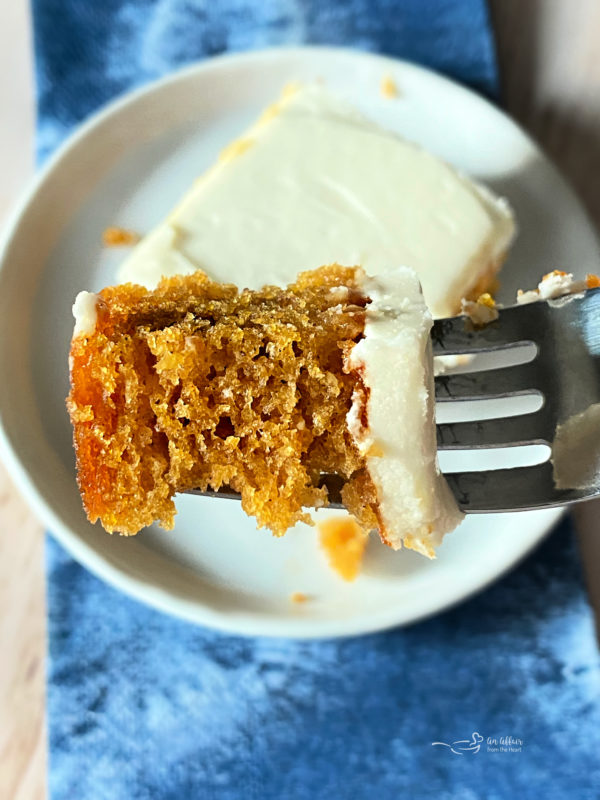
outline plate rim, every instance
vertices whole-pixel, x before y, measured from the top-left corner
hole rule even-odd
[[[201,602],[178,598],[148,581],[125,573],[78,536],[43,497],[24,467],[5,427],[2,412],[0,408],[0,455],[13,481],[37,517],[68,552],[94,575],[127,595],[152,607],[181,619],[224,632],[244,636],[269,636],[300,639],[318,639],[367,634],[415,623],[455,607],[499,579],[520,562],[546,537],[565,512],[564,508],[553,509],[548,521],[532,539],[497,571],[489,570],[465,586],[442,605],[436,602],[424,607],[416,614],[403,614],[401,609],[393,608],[377,614],[340,620],[317,620],[300,616],[295,620],[261,617],[254,614],[220,612]],[[109,121],[124,109],[141,99],[201,72],[217,71],[239,62],[258,62],[281,57],[305,57],[312,52],[327,57],[342,56],[385,64],[424,75],[476,99],[513,126],[559,175],[575,199],[582,215],[589,222],[587,213],[560,171],[522,127],[486,97],[435,70],[395,57],[345,47],[311,46],[278,47],[224,54],[204,60],[196,61],[142,86],[126,91],[104,104],[76,126],[29,182],[4,224],[0,237],[0,272],[4,271],[10,246],[39,191],[60,167],[64,158],[98,126]]]

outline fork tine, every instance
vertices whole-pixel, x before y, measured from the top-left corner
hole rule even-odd
[[[550,444],[553,438],[553,430],[551,416],[545,407],[535,412],[512,417],[463,422],[437,424],[437,438],[438,450],[449,450],[471,448],[489,448],[533,444]]]
[[[551,461],[533,466],[476,472],[450,473],[445,476],[462,510],[471,513],[498,513],[502,512],[537,509],[556,506],[587,499],[600,494],[600,487],[577,490],[557,490],[554,485]]]
[[[483,352],[520,345],[535,341],[535,333],[543,322],[544,308],[535,308],[536,304],[530,304],[525,315],[520,306],[510,307],[502,310],[498,319],[482,327],[475,327],[467,317],[462,316],[435,320],[431,332],[434,356]]]
[[[552,466],[550,462],[533,466],[475,472],[445,473],[445,477],[461,509],[469,513],[496,513],[531,510],[558,506],[589,499],[600,496],[600,486],[578,490],[559,490],[555,488],[552,473]],[[219,491],[188,489],[185,493],[217,498],[240,500],[240,495],[232,491],[224,490]],[[328,486],[330,508],[344,508],[335,477],[330,488],[328,476],[324,477],[323,484]]]
[[[194,487],[183,490],[183,493],[199,496],[222,499],[241,500],[241,494],[227,487],[224,487],[216,491],[211,489],[204,490]]]
[[[329,501],[329,507],[342,509],[345,508],[341,498],[341,491],[345,482],[341,477],[334,475],[324,475],[320,477],[319,486],[326,486],[328,491]],[[185,489],[183,493],[211,498],[235,500],[241,501],[241,494],[227,487],[223,487],[216,491],[211,489],[203,490],[196,488]]]
[[[467,400],[504,397],[522,394],[539,394],[543,392],[538,387],[541,381],[540,371],[534,361],[523,364],[471,373],[455,374],[443,374],[435,377],[435,397],[437,401]]]

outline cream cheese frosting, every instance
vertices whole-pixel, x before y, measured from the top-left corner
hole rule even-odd
[[[120,269],[119,280],[154,287],[163,276],[203,269],[211,278],[254,289],[267,284],[285,285],[293,281],[299,272],[335,262],[349,266],[359,264],[372,276],[391,264],[408,264],[418,273],[428,306],[436,318],[458,313],[462,296],[498,269],[515,233],[514,217],[508,204],[425,150],[376,125],[319,85],[308,85],[288,93],[238,140],[228,147],[217,164],[195,183],[177,207],[135,247]]]
[[[356,393],[348,417],[348,427],[365,459],[377,491],[383,538],[396,550],[403,545],[431,558],[444,535],[455,528],[464,516],[439,468],[434,413],[433,362],[430,334],[433,319],[426,307],[417,276],[408,268],[381,270],[377,278],[365,278],[363,290],[371,301],[367,308],[364,336],[351,351],[349,366],[358,370],[367,389],[366,409],[361,408],[364,401],[360,393]],[[363,427],[364,411],[366,410],[367,427]]]

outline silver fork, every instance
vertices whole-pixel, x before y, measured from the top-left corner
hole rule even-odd
[[[506,398],[530,394],[541,394],[543,405],[535,412],[512,417],[437,425],[438,449],[491,448],[535,444],[552,444],[557,426],[600,400],[600,289],[593,289],[581,294],[503,309],[497,320],[478,330],[463,317],[435,321],[432,332],[433,350],[436,355],[463,354],[471,355],[517,348],[533,344],[537,350],[533,361],[512,366],[462,374],[440,375],[434,381],[437,402]],[[537,465],[475,472],[450,473],[445,476],[460,506],[465,512],[480,513],[527,510],[564,505],[600,496],[600,484],[583,489],[557,489],[554,484],[552,462]]]
[[[537,444],[552,445],[557,425],[600,400],[600,289],[592,289],[582,294],[551,301],[544,301],[502,309],[497,320],[481,328],[475,328],[467,318],[459,317],[437,320],[433,323],[432,337],[434,356],[473,355],[519,349],[532,344],[537,349],[534,359],[526,363],[474,372],[440,375],[435,378],[436,402],[494,399],[536,394],[542,396],[543,404],[538,411],[511,417],[437,424],[438,450],[490,448]],[[468,513],[488,513],[529,510],[564,505],[600,496],[600,484],[583,489],[557,489],[554,484],[552,463],[548,461],[533,466],[444,474],[462,510]],[[341,480],[335,476],[323,475],[321,484],[328,488],[330,507],[341,507]],[[190,490],[191,494],[240,499],[238,494],[227,490],[211,491]]]

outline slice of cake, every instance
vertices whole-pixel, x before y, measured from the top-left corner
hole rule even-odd
[[[435,318],[459,313],[463,296],[473,299],[490,290],[513,237],[516,224],[508,204],[428,152],[369,121],[357,111],[316,84],[289,90],[257,123],[224,151],[218,163],[198,180],[171,214],[139,243],[122,265],[118,280],[156,287],[161,277],[203,270],[210,278],[256,289],[266,284],[284,286],[294,281],[299,272],[333,262],[349,266],[361,264],[368,273],[375,276],[390,264],[408,265],[418,273],[427,304]]]
[[[367,279],[361,269],[333,266],[302,274],[286,289],[270,286],[253,292],[214,282],[201,272],[165,279],[153,290],[130,284],[79,295],[74,306],[76,324],[70,352],[71,389],[67,406],[73,423],[79,485],[89,520],[100,520],[106,530],[132,534],[155,521],[168,528],[174,524],[174,494],[192,488],[230,488],[240,493],[245,511],[279,536],[299,521],[311,521],[307,509],[328,504],[327,490],[320,485],[322,475],[335,475],[343,481],[342,500],[364,529],[378,528],[383,540],[396,549],[403,543],[430,556],[443,535],[457,525],[462,516],[437,466],[429,335],[431,323],[415,274],[404,267]]]

